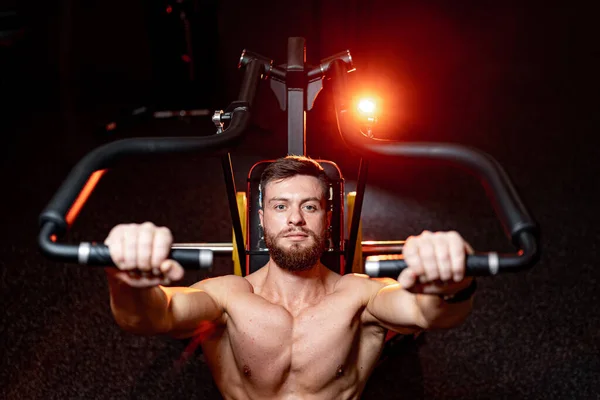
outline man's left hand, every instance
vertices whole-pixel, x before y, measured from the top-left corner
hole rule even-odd
[[[414,293],[419,293],[445,295],[452,295],[469,286],[472,281],[472,277],[465,277],[466,255],[474,253],[472,247],[456,232],[435,232],[425,231],[417,236],[412,236],[407,239],[403,248],[403,255],[408,267],[398,276],[398,281],[403,288]]]

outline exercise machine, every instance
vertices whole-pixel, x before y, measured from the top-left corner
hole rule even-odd
[[[334,162],[319,159],[332,181],[331,197],[334,208],[330,246],[324,257],[328,259],[327,265],[340,273],[363,272],[373,277],[397,277],[406,264],[401,255],[403,241],[361,242],[359,228],[361,211],[366,185],[368,163],[383,159],[401,159],[434,160],[465,168],[481,180],[507,237],[516,249],[511,255],[496,252],[478,253],[466,256],[466,273],[470,276],[486,276],[529,269],[538,261],[540,255],[538,226],[527,210],[507,174],[495,159],[482,151],[455,144],[439,143],[410,143],[378,139],[353,116],[346,75],[355,70],[350,52],[344,51],[323,59],[316,65],[306,64],[305,38],[293,37],[288,39],[287,64],[277,65],[270,58],[245,50],[238,64],[244,75],[238,98],[225,109],[216,111],[213,116],[216,129],[215,135],[196,137],[135,138],[118,140],[99,147],[88,154],[74,167],[40,216],[39,247],[45,256],[55,261],[95,266],[114,266],[106,245],[90,242],[71,244],[61,242],[105,170],[118,160],[143,154],[153,156],[168,153],[190,153],[221,157],[234,232],[232,243],[192,244],[174,244],[170,256],[189,269],[211,267],[214,254],[233,254],[235,273],[243,276],[259,268],[269,253],[262,243],[256,215],[259,200],[256,188],[260,173],[268,161],[256,164],[250,171],[246,193],[237,194],[231,162],[231,152],[239,142],[248,127],[254,99],[260,80],[267,80],[281,107],[287,114],[288,154],[306,155],[306,112],[312,110],[316,97],[326,83],[332,92],[339,133],[346,145],[361,156],[356,193],[348,199],[350,223],[347,236],[344,227],[344,179]]]

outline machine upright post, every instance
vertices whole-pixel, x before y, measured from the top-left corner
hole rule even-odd
[[[306,155],[306,87],[305,64],[306,60],[305,39],[301,37],[290,37],[288,40],[288,47],[286,73],[287,101],[288,146],[288,154],[293,155]]]

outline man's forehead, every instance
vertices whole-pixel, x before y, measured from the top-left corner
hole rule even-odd
[[[283,195],[293,196],[291,195],[305,194],[322,199],[323,197],[323,190],[320,181],[315,177],[307,175],[295,175],[297,176],[270,181],[263,190],[263,194],[267,199],[273,197],[280,197]]]

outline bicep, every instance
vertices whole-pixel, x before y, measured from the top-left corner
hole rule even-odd
[[[418,306],[416,296],[402,288],[396,281],[390,279],[380,281],[375,285],[372,286],[369,298],[365,311],[367,321],[378,324],[387,329],[403,334],[411,334],[422,330],[424,325],[423,317]]]
[[[202,321],[217,321],[223,314],[222,308],[215,299],[215,298],[204,290],[197,288],[179,288],[163,288],[169,299],[168,314],[168,333],[173,336],[180,338],[189,337],[202,327]]]
[[[232,293],[251,291],[251,286],[246,279],[236,276],[222,276],[201,281],[189,288],[165,288],[165,291],[170,298],[169,307],[170,325],[169,334],[180,338],[192,336],[197,331],[205,326],[204,322],[211,322],[215,324],[221,324],[225,322],[225,315],[229,298]]]

